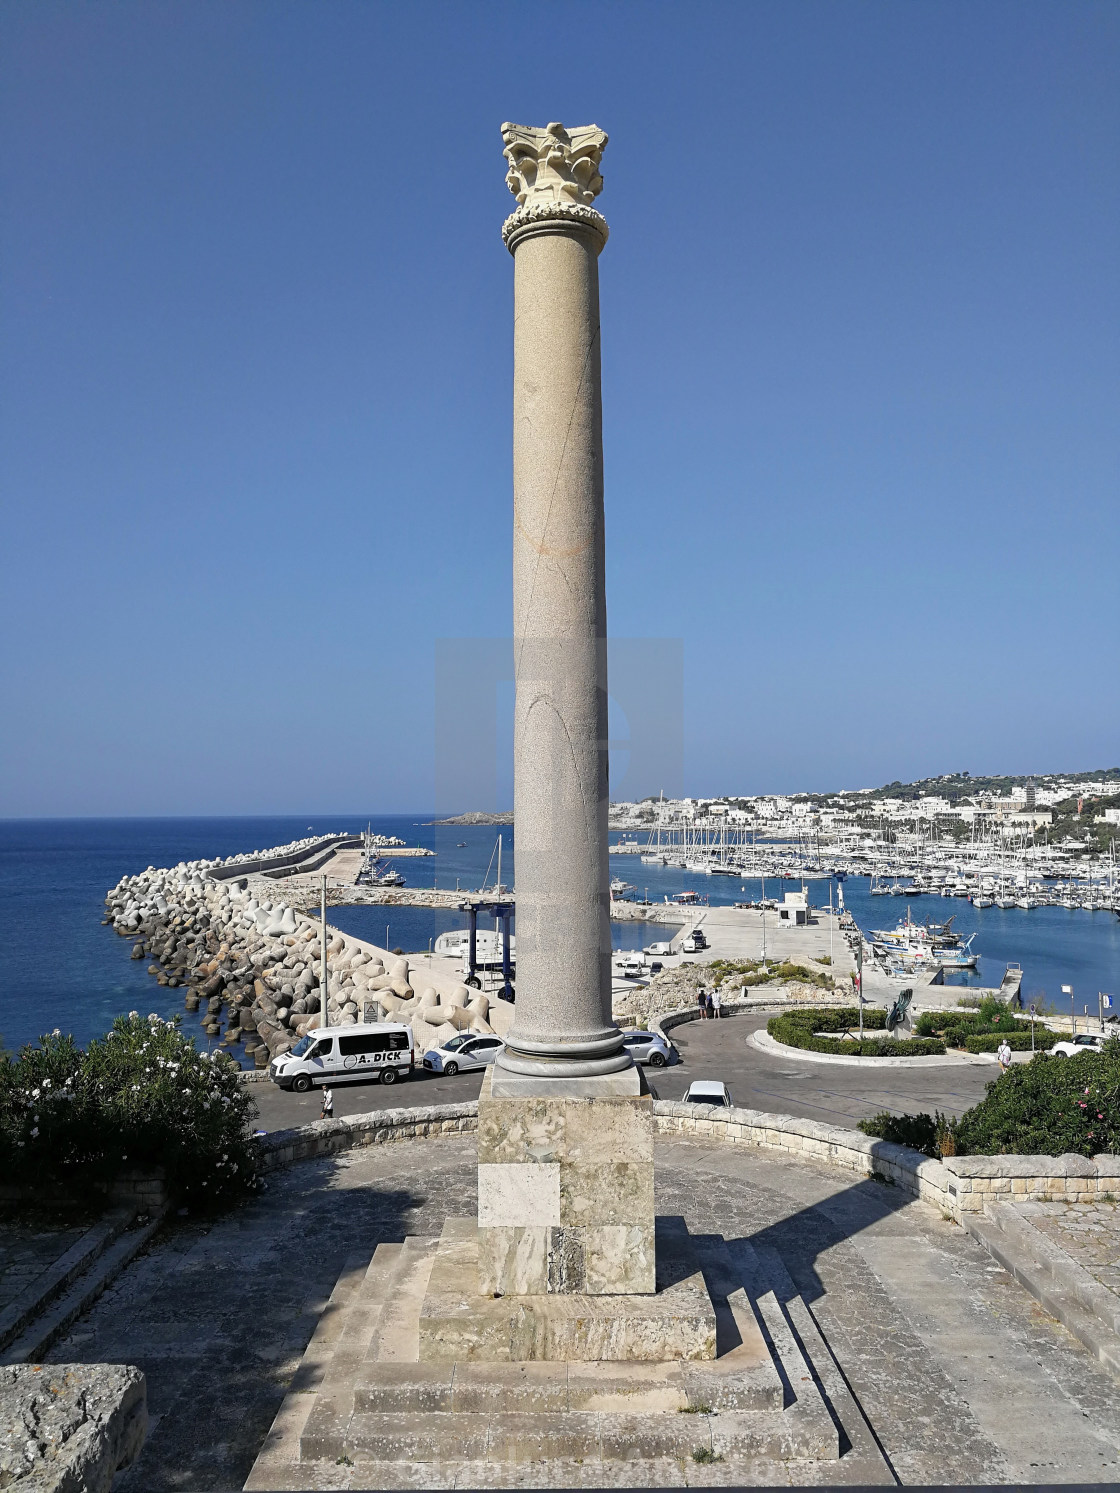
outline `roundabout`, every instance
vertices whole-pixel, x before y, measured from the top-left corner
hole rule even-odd
[[[752,1033],[748,1039],[748,1045],[770,1057],[844,1066],[855,1066],[867,1069],[904,1068],[941,1066],[956,1067],[980,1066],[990,1072],[991,1062],[983,1057],[947,1052],[943,1054],[918,1054],[913,1057],[887,1056],[847,1056],[842,1054],[824,1053],[788,1045],[777,1040],[763,1028]]]

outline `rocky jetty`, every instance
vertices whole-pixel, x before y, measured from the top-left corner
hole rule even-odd
[[[148,970],[162,986],[184,987],[187,1010],[202,1011],[205,1029],[228,1047],[239,1044],[260,1068],[320,1024],[322,951],[320,923],[283,901],[270,899],[276,885],[259,877],[229,875],[238,862],[194,861],[167,869],[153,868],[121,880],[106,897],[106,922],[133,943],[132,958],[150,960]],[[461,984],[438,990],[430,982],[416,990],[409,960],[388,957],[362,941],[327,925],[328,1021],[332,1026],[384,1019],[410,1023],[420,1052],[441,1044],[458,1031],[505,1032],[513,1009]],[[267,854],[284,855],[290,846]]]

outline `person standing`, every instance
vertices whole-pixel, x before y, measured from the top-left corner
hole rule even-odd
[[[717,986],[712,993],[711,998],[711,1003],[713,1019],[721,1019],[722,1011],[722,1003],[720,993]]]
[[[322,1091],[322,1103],[321,1118],[325,1120],[333,1118],[333,1090],[329,1087],[325,1087]]]
[[[706,997],[702,986],[698,991],[698,1003],[700,1019],[705,1019],[706,1015]]]

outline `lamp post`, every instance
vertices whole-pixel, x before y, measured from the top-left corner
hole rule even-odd
[[[1073,989],[1071,985],[1061,985],[1061,994],[1070,996],[1071,1006],[1071,1040],[1076,1037],[1076,1018],[1073,994]]]
[[[324,1029],[329,1025],[328,1016],[329,991],[328,982],[327,923],[326,917],[327,897],[327,880],[325,872],[321,878],[321,1002],[320,1029]]]

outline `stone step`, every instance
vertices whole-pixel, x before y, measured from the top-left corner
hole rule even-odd
[[[303,1485],[298,1479],[292,1484],[293,1469],[298,1469],[301,1439],[306,1433],[312,1446],[316,1436],[329,1436],[348,1424],[353,1412],[352,1382],[363,1362],[403,1247],[395,1243],[379,1245],[372,1256],[357,1254],[348,1257],[310,1341],[284,1401],[263,1444],[244,1489],[270,1491]]]
[[[333,1339],[329,1354],[325,1356],[316,1390],[298,1433],[298,1455],[309,1461],[325,1455],[321,1448],[332,1445],[349,1424],[354,1412],[354,1385],[377,1333],[383,1311],[394,1295],[399,1279],[410,1263],[406,1244],[385,1244],[378,1246],[367,1267],[350,1292],[343,1295],[336,1318],[326,1329]],[[327,1349],[329,1339],[321,1346]]]
[[[989,1204],[984,1213],[963,1213],[962,1220],[969,1233],[1038,1301],[1045,1311],[1063,1324],[1116,1380],[1120,1378],[1120,1304],[1115,1296],[1028,1221],[1014,1204]]]
[[[836,1460],[839,1451],[834,1427],[830,1443],[819,1422],[812,1423],[795,1412],[751,1411],[714,1414],[633,1414],[580,1411],[531,1411],[476,1414],[434,1411],[399,1410],[392,1413],[356,1411],[345,1433],[321,1444],[320,1461],[455,1462],[465,1459],[507,1463],[582,1458],[585,1463],[634,1461],[661,1458],[687,1459],[706,1451],[726,1459],[765,1458],[776,1460]]]
[[[31,1282],[0,1311],[0,1351],[4,1350],[26,1330],[34,1318],[38,1316],[81,1275],[88,1271],[96,1260],[125,1230],[135,1215],[135,1208],[124,1207],[113,1210],[83,1233],[71,1247],[45,1271]]]
[[[164,1209],[142,1226],[125,1230],[96,1252],[87,1268],[73,1277],[64,1292],[55,1298],[45,1311],[33,1318],[17,1338],[11,1341],[0,1356],[0,1361],[8,1364],[40,1362],[53,1344],[79,1319],[146,1245],[162,1224]]]
[[[713,1458],[725,1463],[720,1480],[783,1482],[790,1462],[837,1464],[842,1427],[823,1387],[843,1379],[835,1365],[819,1374],[812,1363],[829,1355],[781,1262],[739,1240],[732,1246],[714,1235],[690,1239],[682,1228],[667,1235],[661,1261],[668,1282],[701,1274],[716,1311],[719,1359],[700,1362],[420,1362],[420,1308],[431,1279],[438,1241],[413,1239],[378,1251],[359,1287],[341,1280],[317,1349],[323,1356],[333,1333],[336,1349],[321,1373],[317,1394],[290,1395],[245,1488],[251,1490],[333,1487],[342,1466],[357,1486],[504,1486],[522,1480],[527,1463],[577,1469],[580,1484],[599,1475],[615,1482],[624,1462],[639,1482],[666,1481],[667,1469]],[[861,1482],[884,1482],[882,1458],[857,1457]],[[312,1402],[301,1427],[293,1401]],[[858,1435],[847,1440],[864,1450]]]
[[[416,1363],[418,1359],[420,1318],[437,1251],[438,1239],[408,1237],[403,1244],[376,1328],[371,1338],[367,1357],[382,1363]]]
[[[772,1360],[782,1380],[785,1402],[783,1419],[796,1427],[800,1443],[814,1449],[798,1454],[829,1460],[838,1458],[840,1453],[839,1422],[835,1420],[823,1398],[811,1363],[807,1360],[800,1337],[791,1320],[791,1312],[800,1301],[800,1296],[777,1256],[769,1252],[758,1252],[748,1241],[739,1239],[729,1246],[729,1252],[754,1306],[758,1321],[772,1351]]]
[[[869,1486],[895,1484],[898,1479],[850,1387],[815,1318],[775,1249],[749,1247],[753,1256],[755,1279],[759,1286],[768,1283],[772,1296],[761,1303],[768,1310],[780,1302],[791,1333],[795,1336],[800,1357],[818,1390],[819,1400],[836,1429],[845,1482]],[[814,1416],[818,1414],[813,1397],[805,1396]]]

